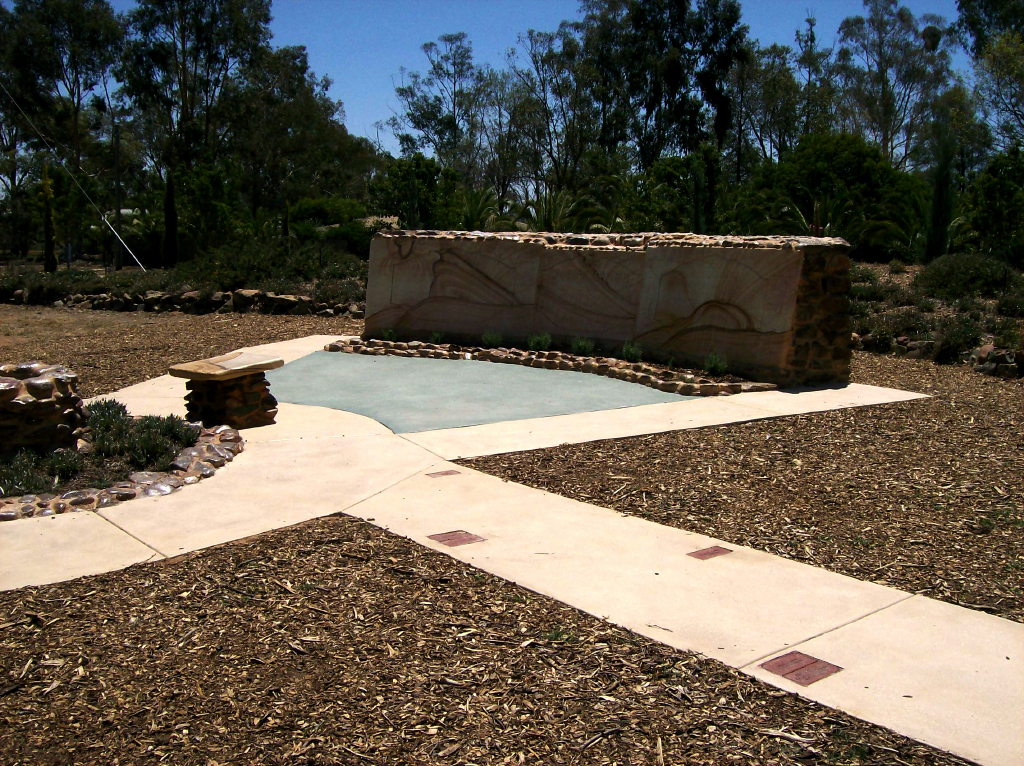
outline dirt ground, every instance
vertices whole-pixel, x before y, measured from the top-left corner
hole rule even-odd
[[[80,380],[80,395],[90,397],[165,374],[170,365],[224,353],[243,346],[278,341],[315,334],[352,334],[362,331],[361,321],[311,316],[272,316],[257,314],[212,314],[195,316],[175,313],[113,312],[12,306],[0,304],[0,359],[5,362],[37,360],[63,364],[78,373]]]
[[[351,518],[334,516],[172,560],[59,584],[0,593],[0,763],[367,764],[953,764],[961,761],[883,729],[774,689],[704,657],[669,649]],[[924,567],[873,564],[887,559],[930,567],[920,589],[1013,617],[1011,565],[1020,561],[1020,531],[1021,389],[958,369],[857,355],[858,381],[902,386],[936,395],[926,401],[489,458],[472,465],[597,503],[743,542],[826,565],[863,567],[857,576],[901,585]],[[358,323],[312,317],[131,315],[0,307],[0,360],[61,362],[80,373],[85,395],[98,394],[163,373],[168,364],[294,336],[358,332]],[[853,527],[873,545],[851,547]]]

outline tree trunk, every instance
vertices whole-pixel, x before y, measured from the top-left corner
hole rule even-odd
[[[44,271],[49,274],[57,271],[57,261],[55,251],[53,214],[52,207],[52,189],[47,168],[44,166],[43,179],[43,207]]]
[[[162,267],[169,268],[175,266],[178,260],[178,213],[176,203],[174,175],[172,169],[167,169],[164,198],[164,228],[162,254]]]

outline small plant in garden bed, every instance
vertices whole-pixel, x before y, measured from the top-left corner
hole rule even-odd
[[[624,360],[632,362],[640,362],[643,357],[643,350],[639,345],[627,340],[623,344],[620,350],[619,356]]]
[[[80,452],[64,449],[43,453],[22,450],[11,457],[0,461],[0,497],[108,485],[124,479],[134,470],[165,470],[180,450],[195,443],[198,429],[177,416],[164,417],[148,416],[136,419],[130,416],[123,404],[112,400],[101,400],[91,405],[88,423],[91,441],[90,446]]]
[[[532,351],[546,351],[550,349],[552,344],[552,336],[547,332],[529,336],[528,341],[528,348]]]
[[[571,352],[579,356],[592,356],[595,349],[595,343],[591,338],[575,337],[571,343]]]
[[[716,353],[712,351],[704,358],[703,364],[704,370],[713,376],[720,376],[725,374],[727,370],[727,364],[725,360]]]
[[[494,332],[484,332],[481,337],[481,345],[486,348],[497,348],[501,346],[503,341],[503,338],[501,334]]]

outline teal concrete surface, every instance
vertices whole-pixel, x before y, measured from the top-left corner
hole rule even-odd
[[[362,355],[320,351],[266,373],[274,396],[281,402],[328,407],[356,413],[375,419],[398,434],[677,401],[687,398],[638,385],[584,373],[538,369],[517,365],[465,360],[433,359]]]

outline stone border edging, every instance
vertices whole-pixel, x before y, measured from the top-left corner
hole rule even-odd
[[[324,351],[394,356],[448,359],[465,359],[522,365],[546,369],[574,371],[600,375],[643,385],[665,392],[689,396],[718,396],[749,392],[777,390],[778,386],[771,383],[747,382],[717,382],[685,372],[676,372],[641,362],[635,363],[608,357],[585,357],[558,351],[530,351],[513,348],[493,348],[465,347],[452,344],[437,344],[417,341],[403,342],[374,339],[340,339],[325,345]]]
[[[141,293],[113,292],[86,295],[78,293],[65,295],[62,299],[47,303],[38,303],[27,299],[25,289],[17,289],[8,295],[0,297],[0,302],[18,305],[47,305],[53,307],[78,308],[95,310],[160,312],[175,311],[198,315],[214,313],[254,313],[284,315],[307,315],[359,319],[363,317],[365,302],[361,300],[332,304],[317,301],[305,295],[283,294],[251,289],[238,289],[231,291],[219,291],[208,294],[196,290],[179,293],[156,291]]]
[[[0,522],[26,518],[51,516],[74,511],[92,511],[105,508],[143,496],[162,496],[211,476],[244,449],[244,440],[236,429],[223,425],[200,430],[195,444],[180,451],[172,462],[172,468],[166,472],[144,471],[131,473],[127,481],[120,481],[105,489],[92,489],[72,490],[58,494],[49,493],[0,498]]]

